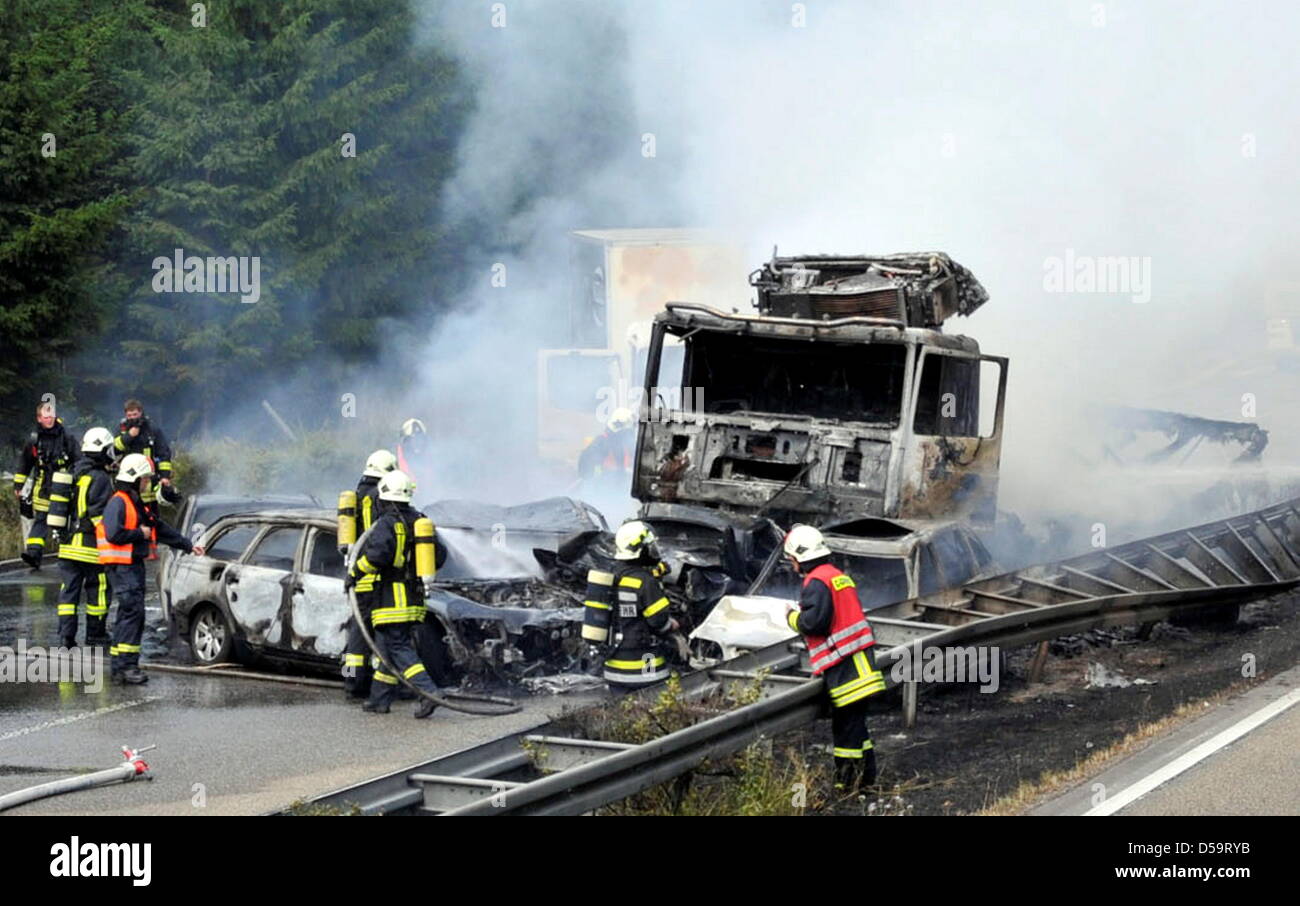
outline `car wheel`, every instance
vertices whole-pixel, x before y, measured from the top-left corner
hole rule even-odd
[[[202,665],[216,664],[229,661],[234,647],[234,632],[224,615],[216,606],[206,605],[198,609],[192,616],[189,637],[190,646],[195,660]]]

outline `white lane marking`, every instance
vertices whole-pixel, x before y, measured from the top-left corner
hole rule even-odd
[[[160,700],[163,696],[148,696],[148,697],[73,715],[48,721],[32,726],[16,730],[0,735],[0,741],[4,741],[33,733],[41,730],[72,723],[86,719]]]
[[[1185,771],[1214,753],[1300,702],[1300,687],[1260,709],[1122,791],[1086,812],[1082,816],[1107,816],[1125,807]]]

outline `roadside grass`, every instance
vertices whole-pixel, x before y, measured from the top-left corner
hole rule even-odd
[[[974,814],[981,816],[1003,816],[1020,815],[1064,789],[1076,785],[1097,774],[1111,761],[1138,751],[1151,741],[1188,722],[1250,686],[1250,682],[1241,682],[1214,694],[1181,704],[1171,713],[1155,721],[1139,724],[1137,728],[1115,743],[1091,753],[1070,769],[1044,772],[1035,780],[1022,782],[1018,788],[1006,796],[990,803]]]

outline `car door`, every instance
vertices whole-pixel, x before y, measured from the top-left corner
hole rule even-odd
[[[314,527],[309,531],[300,566],[291,589],[291,611],[295,651],[334,659],[342,654],[346,641],[346,627],[351,614],[350,602],[344,593],[342,581],[345,573],[345,562],[337,547],[337,537],[335,531]]]
[[[260,532],[261,524],[244,522],[231,522],[215,528],[205,536],[207,541],[205,554],[201,556],[194,555],[178,556],[171,561],[166,581],[168,609],[187,616],[193,606],[205,602],[227,604],[225,597],[224,573],[239,561]]]
[[[303,534],[303,527],[298,525],[270,525],[263,529],[257,539],[238,564],[232,564],[226,570],[222,580],[231,614],[243,630],[250,645],[274,649],[290,647],[289,639],[291,626],[288,616],[289,589],[294,579],[294,569]]]

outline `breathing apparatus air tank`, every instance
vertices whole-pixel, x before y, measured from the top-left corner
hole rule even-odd
[[[597,644],[605,644],[609,639],[610,628],[612,624],[613,603],[615,599],[614,588],[614,573],[594,568],[588,571],[586,597],[584,603],[584,616],[582,634],[584,640]]]
[[[340,550],[345,552],[356,542],[356,493],[352,490],[345,490],[339,493],[337,513],[337,543]]]
[[[72,475],[68,472],[59,470],[52,473],[50,492],[50,505],[46,521],[48,526],[54,530],[61,531],[67,527],[72,485]]]
[[[433,522],[425,516],[415,520],[413,527],[414,537],[416,575],[426,580],[434,579],[436,572],[435,527]]]

